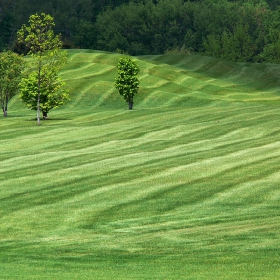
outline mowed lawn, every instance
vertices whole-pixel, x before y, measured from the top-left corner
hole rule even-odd
[[[140,90],[131,112],[114,87],[114,80],[119,54],[81,50],[69,50],[69,61],[61,73],[70,91],[71,101],[49,114],[50,119],[37,126],[35,119],[37,113],[26,109],[17,97],[11,101],[7,118],[0,118],[0,279],[279,279],[280,267],[280,65],[231,63],[209,57],[173,55],[134,57],[140,67]]]

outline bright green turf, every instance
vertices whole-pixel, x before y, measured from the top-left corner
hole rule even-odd
[[[279,206],[280,154],[280,66],[230,63],[208,57],[171,55],[161,56],[144,56],[136,58],[141,70],[141,86],[139,95],[135,99],[135,109],[131,112],[114,88],[115,68],[119,55],[85,50],[70,50],[69,62],[62,72],[73,99],[66,105],[50,113],[50,119],[38,127],[35,120],[35,113],[26,109],[16,97],[10,104],[9,117],[0,119],[0,185],[0,279],[280,279],[280,210]]]

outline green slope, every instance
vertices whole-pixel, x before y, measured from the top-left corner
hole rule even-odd
[[[135,101],[135,110],[129,110],[114,88],[115,66],[120,55],[102,52],[70,50],[68,64],[61,73],[71,93],[71,102],[50,114],[50,120],[42,122],[42,126],[37,127],[33,112],[24,109],[17,98],[12,101],[8,119],[0,119],[0,158],[1,162],[0,213],[0,279],[277,279],[280,271],[279,258],[279,195],[280,134],[279,123],[279,65],[236,64],[201,56],[144,56],[135,58],[140,66],[141,89]]]

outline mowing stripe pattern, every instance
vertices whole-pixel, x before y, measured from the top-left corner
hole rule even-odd
[[[192,56],[144,56],[136,58],[141,70],[141,89],[135,100],[135,110],[129,111],[112,84],[116,73],[116,63],[120,55],[86,50],[77,51],[69,50],[69,64],[61,72],[71,93],[71,101],[59,110],[51,112],[49,120],[43,121],[40,127],[36,126],[32,113],[23,108],[18,99],[12,100],[10,117],[1,121],[0,144],[1,176],[0,199],[0,257],[4,279],[15,279],[24,270],[28,280],[29,267],[35,268],[37,279],[43,278],[39,267],[53,268],[52,277],[59,279],[69,279],[69,268],[73,279],[78,279],[82,269],[87,269],[83,278],[110,279],[115,272],[119,279],[165,279],[184,279],[185,272],[193,279],[214,279],[218,275],[223,279],[247,279],[252,276],[256,279],[275,279],[279,272],[279,233],[280,125],[279,97],[277,93],[277,77],[272,77],[265,81],[259,80],[274,71],[279,71],[280,67],[230,63],[206,57]]]

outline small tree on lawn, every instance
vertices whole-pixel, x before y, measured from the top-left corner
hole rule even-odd
[[[10,51],[0,52],[0,100],[3,113],[5,118],[6,116],[7,118],[8,103],[12,97],[18,93],[20,78],[21,79],[22,72],[24,68],[24,62],[23,58],[16,54]]]
[[[57,34],[55,37],[53,30],[54,25],[54,19],[49,15],[42,13],[40,15],[36,14],[29,17],[29,25],[23,25],[17,34],[19,43],[24,43],[29,51],[28,53],[31,58],[31,69],[34,73],[26,78],[31,81],[23,80],[21,88],[23,89],[21,96],[24,102],[30,98],[24,97],[28,92],[23,88],[33,87],[35,78],[37,82],[36,91],[37,89],[36,98],[37,104],[36,108],[37,112],[37,121],[40,126],[40,113],[43,109],[41,102],[41,98],[45,98],[50,104],[53,99],[52,95],[61,93],[65,95],[67,93],[60,90],[56,91],[58,83],[59,85],[59,90],[63,84],[59,82],[57,73],[61,67],[65,64],[67,56],[65,52],[61,52],[62,42]],[[30,106],[29,100],[26,106]],[[59,99],[64,101],[68,98]],[[59,105],[63,104],[59,101]],[[53,108],[58,106],[58,104],[53,107]]]
[[[47,119],[49,111],[60,106],[60,105],[64,104],[66,100],[70,100],[67,91],[63,89],[65,82],[61,81],[61,79],[55,71],[51,71],[49,72],[44,72],[44,74],[41,74],[40,95],[40,108],[39,108],[43,115],[43,119]],[[28,77],[22,79],[20,83],[20,90],[21,88],[20,98],[26,103],[27,107],[33,110],[37,110],[38,102],[37,103],[38,93],[38,77],[36,72],[32,72]]]
[[[115,86],[123,97],[126,102],[128,102],[130,111],[133,107],[133,102],[134,96],[137,92],[138,94],[139,85],[139,81],[137,75],[140,71],[138,65],[128,57],[123,57],[125,58],[120,58],[118,63],[117,65],[118,71],[118,75],[115,80]]]

